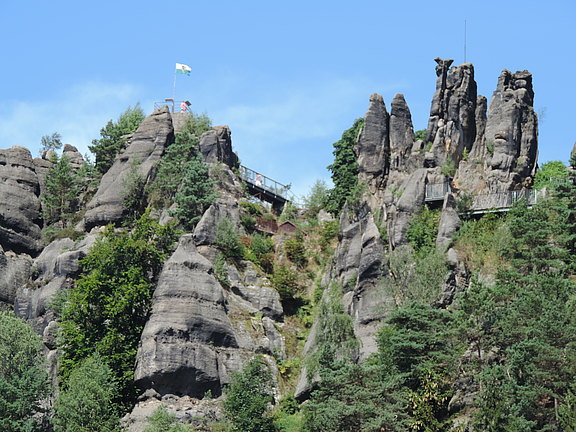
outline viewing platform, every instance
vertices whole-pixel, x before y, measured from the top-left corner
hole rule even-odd
[[[479,214],[509,211],[518,201],[525,200],[527,205],[531,206],[537,203],[543,196],[543,192],[533,189],[522,189],[490,194],[479,194],[472,196],[472,202],[470,208],[470,214],[474,215]],[[445,194],[452,191],[449,181],[443,183],[427,184],[425,192],[425,203],[434,203],[443,202]]]
[[[274,211],[281,212],[285,204],[291,200],[288,195],[289,185],[282,184],[266,176],[242,165],[239,168],[239,176],[245,183],[250,194],[263,201],[271,203]]]

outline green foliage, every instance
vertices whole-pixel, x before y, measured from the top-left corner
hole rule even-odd
[[[576,432],[576,384],[572,384],[570,388],[566,393],[560,406],[559,411],[560,424],[564,427],[564,432]]]
[[[156,409],[152,415],[148,419],[148,425],[143,432],[183,432],[192,431],[191,427],[180,424],[177,423],[177,419],[175,415],[168,412],[168,411],[164,405],[162,405]]]
[[[269,413],[269,406],[273,401],[273,394],[271,386],[272,378],[270,371],[261,358],[257,357],[249,361],[239,373],[234,374],[231,382],[225,391],[224,409],[226,416],[231,422],[233,431],[242,432],[273,432],[277,430]]]
[[[67,382],[67,386],[59,392],[54,405],[55,416],[52,420],[55,432],[90,432],[94,431],[109,432],[117,431],[119,424],[118,407],[114,404],[113,400],[117,393],[116,384],[111,370],[99,357],[89,357],[81,361],[71,373]]]
[[[253,202],[247,201],[242,201],[238,204],[249,214],[253,216],[261,216],[265,213],[265,209],[259,204]]]
[[[456,167],[454,162],[449,156],[441,168],[440,173],[445,176],[450,177],[450,178],[454,176],[456,172]]]
[[[300,285],[298,279],[298,274],[292,271],[288,266],[279,265],[274,268],[274,272],[271,278],[272,285],[278,292],[282,301],[287,301],[292,300],[296,296],[300,289]]]
[[[569,164],[572,168],[576,168],[576,142],[574,147],[570,154],[569,163]]]
[[[20,432],[39,431],[41,426],[38,414],[43,412],[40,401],[48,394],[48,378],[45,368],[41,340],[24,321],[2,311],[0,315],[0,431]]]
[[[257,264],[260,264],[264,270],[271,272],[273,264],[274,258],[273,254],[274,244],[272,238],[262,234],[258,233],[252,235],[250,240],[250,249],[254,256]]]
[[[328,189],[325,181],[321,180],[316,180],[313,185],[308,195],[304,197],[304,202],[308,218],[316,218],[320,210],[326,206],[328,199]]]
[[[206,115],[191,114],[188,118],[182,131],[178,132],[175,137],[175,142],[169,146],[165,154],[159,162],[155,179],[150,188],[150,195],[162,206],[169,206],[179,190],[184,179],[191,176],[203,183],[198,192],[203,192],[196,195],[197,199],[201,199],[206,189],[213,187],[208,185],[208,169],[199,157],[198,146],[201,135],[211,129],[211,121]],[[190,188],[193,180],[189,178],[187,187]]]
[[[174,202],[179,206],[173,211],[173,215],[177,217],[186,228],[192,230],[206,209],[214,202],[217,197],[213,180],[209,178],[207,165],[203,162],[202,156],[198,154],[194,156],[186,165],[186,169],[179,189],[174,198]]]
[[[486,145],[486,149],[489,155],[492,156],[494,155],[495,148],[494,141],[492,140],[487,140]]]
[[[347,200],[357,192],[358,181],[357,177],[358,173],[358,167],[354,151],[354,147],[364,123],[364,119],[357,119],[354,123],[352,127],[344,132],[341,139],[332,145],[335,147],[333,153],[335,157],[334,162],[327,167],[332,173],[332,179],[335,187],[329,191],[329,197],[325,209],[333,214],[338,214],[343,207]]]
[[[128,401],[134,396],[132,380],[135,357],[141,333],[149,313],[156,280],[177,236],[172,226],[161,226],[146,213],[135,224],[132,231],[115,231],[112,226],[107,227],[102,236],[91,249],[88,255],[81,260],[82,272],[73,289],[62,313],[59,345],[62,354],[60,372],[65,382],[72,372],[83,359],[97,353],[112,370],[119,385],[119,400]]]
[[[415,136],[415,140],[419,140],[426,141],[427,129],[423,129],[421,130],[415,131],[414,136]]]
[[[566,179],[570,176],[568,170],[562,161],[549,161],[541,166],[536,173],[534,180],[534,188],[538,190],[547,187],[553,186],[555,182],[561,181],[562,179]]]
[[[386,293],[394,299],[397,306],[401,306],[407,303],[413,302],[430,303],[437,299],[442,284],[445,280],[448,270],[445,255],[434,248],[429,248],[426,253],[415,254],[410,246],[401,246],[390,252],[388,256],[388,275],[382,279],[381,284]]]
[[[126,142],[126,136],[135,132],[140,124],[146,118],[138,103],[133,108],[129,107],[120,116],[116,122],[110,121],[100,131],[101,138],[92,140],[92,144],[89,148],[96,158],[95,167],[101,174],[105,174],[112,165],[116,156],[124,149]]]
[[[214,275],[221,285],[225,287],[229,287],[228,274],[226,266],[226,259],[222,253],[218,253],[215,260],[214,267]]]
[[[300,267],[304,267],[307,263],[307,259],[305,253],[306,251],[304,245],[303,235],[299,233],[290,239],[285,241],[284,245],[286,253],[289,259],[294,263]]]
[[[230,219],[224,218],[218,222],[216,229],[216,245],[220,251],[221,251],[225,258],[238,261],[244,258],[245,254],[245,247],[241,240],[237,230],[233,223]]]
[[[427,253],[430,249],[435,248],[435,244],[438,231],[438,227],[440,219],[440,212],[436,210],[432,210],[427,207],[423,207],[421,211],[410,221],[406,235],[409,243],[414,249],[417,254]]]
[[[280,216],[279,221],[282,222],[288,220],[293,221],[297,218],[298,214],[298,209],[291,201],[287,201],[282,210],[282,214]]]
[[[140,163],[132,163],[126,176],[123,180],[124,189],[122,192],[124,206],[127,211],[129,219],[134,220],[138,218],[142,214],[145,209],[146,203],[144,190],[145,184],[145,180],[142,176],[139,170]]]
[[[45,151],[52,150],[52,151],[59,150],[62,146],[61,135],[57,132],[55,132],[51,135],[45,135],[41,137],[41,151]]]
[[[45,181],[45,190],[42,199],[44,206],[44,219],[47,224],[53,224],[58,223],[62,229],[69,224],[77,208],[77,201],[79,192],[78,187],[78,178],[73,170],[69,159],[65,156],[52,160],[55,164],[48,170]]]
[[[339,222],[335,220],[329,221],[322,224],[320,231],[320,238],[319,243],[323,250],[338,236],[339,230]]]

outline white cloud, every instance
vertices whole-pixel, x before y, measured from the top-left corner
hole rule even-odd
[[[47,135],[57,132],[61,134],[64,143],[69,143],[77,147],[81,153],[86,153],[91,140],[98,137],[100,128],[106,124],[110,119],[114,119],[130,105],[134,104],[137,100],[138,90],[135,86],[128,84],[115,84],[96,82],[91,82],[70,87],[58,98],[51,100],[32,100],[12,102],[5,102],[0,105],[0,148],[8,148],[14,145],[19,145],[29,148],[34,156],[38,153],[40,140],[43,135]]]

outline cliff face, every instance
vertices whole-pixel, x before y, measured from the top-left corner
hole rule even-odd
[[[359,202],[345,208],[340,217],[338,244],[320,285],[324,289],[337,282],[342,288],[342,307],[351,317],[354,334],[360,343],[356,360],[362,360],[377,350],[376,331],[399,299],[382,288],[383,281],[393,277],[390,261],[391,254],[408,247],[407,231],[412,220],[427,204],[427,189],[450,183],[452,192],[443,193],[432,205],[442,208],[435,248],[447,258],[447,270],[432,300],[440,307],[449,306],[456,292],[463,289],[469,278],[456,251],[452,247],[452,239],[461,222],[455,204],[459,196],[495,193],[529,187],[535,171],[537,152],[537,119],[533,109],[532,76],[527,72],[502,72],[488,110],[487,98],[477,95],[473,65],[451,66],[452,60],[436,59],[437,80],[425,140],[416,140],[410,111],[403,95],[395,95],[388,111],[381,95],[371,95],[364,125],[354,147],[359,169],[358,180],[367,186]],[[151,314],[142,333],[135,366],[135,382],[142,392],[138,404],[124,422],[131,431],[142,431],[145,418],[161,402],[173,405],[183,420],[199,415],[219,417],[218,410],[210,400],[197,401],[208,392],[217,397],[230,379],[254,353],[263,353],[276,374],[278,361],[286,359],[286,339],[282,332],[285,312],[279,295],[262,271],[249,261],[224,263],[224,277],[215,275],[218,255],[216,228],[222,220],[229,220],[239,232],[244,233],[238,201],[243,193],[240,180],[233,171],[240,161],[232,149],[231,132],[227,126],[217,126],[200,138],[199,149],[218,184],[221,196],[206,211],[193,232],[182,236],[174,253],[164,264],[153,298]],[[58,366],[55,338],[56,318],[48,306],[55,294],[72,286],[80,271],[79,260],[89,252],[104,224],[120,224],[126,215],[123,193],[127,176],[135,169],[146,184],[154,178],[154,167],[174,140],[174,131],[183,126],[165,107],[146,118],[102,180],[78,229],[85,230],[82,240],[60,239],[41,246],[41,196],[47,171],[51,165],[49,154],[33,160],[28,150],[18,147],[0,151],[0,300],[14,309],[17,315],[30,321],[43,336],[53,370]],[[83,160],[72,145],[63,149],[77,169]],[[302,373],[296,394],[304,398],[310,388],[306,374]],[[314,352],[318,328],[313,325],[304,354]],[[168,212],[161,210],[161,221],[169,220]]]
[[[438,285],[434,300],[441,308],[449,305],[457,291],[464,289],[468,277],[465,269],[452,245],[452,239],[461,222],[456,207],[456,198],[465,195],[491,194],[530,187],[536,166],[537,144],[537,120],[532,108],[534,96],[531,75],[525,71],[513,74],[503,70],[488,111],[486,98],[477,94],[473,65],[465,64],[451,67],[453,60],[436,59],[436,91],[433,97],[425,142],[415,140],[410,112],[403,95],[396,95],[391,104],[391,114],[387,112],[381,95],[371,95],[363,131],[359,136],[356,148],[359,170],[358,181],[368,184],[359,204],[344,210],[340,222],[339,244],[332,263],[324,279],[325,287],[332,281],[339,281],[344,288],[342,300],[344,307],[352,317],[356,336],[360,343],[360,360],[377,351],[375,336],[380,323],[389,313],[396,299],[382,287],[390,276],[389,256],[407,245],[407,230],[411,221],[426,206],[427,188],[440,190],[440,195],[430,205],[442,208],[436,247],[446,258],[448,267],[442,284]],[[309,386],[303,373],[296,395],[306,396]],[[313,351],[316,335],[312,334],[307,351]],[[453,191],[448,193],[448,184]]]

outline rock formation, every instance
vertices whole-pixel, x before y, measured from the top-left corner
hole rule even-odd
[[[117,223],[121,221],[126,211],[123,203],[126,189],[126,179],[131,170],[135,169],[145,183],[152,179],[154,166],[160,160],[166,149],[174,140],[174,131],[168,107],[164,106],[145,119],[129,141],[125,150],[117,157],[109,171],[102,177],[100,185],[94,197],[88,204],[84,220],[86,229],[111,223]]]
[[[41,212],[39,195],[40,191],[38,180],[35,171],[35,167],[30,152],[22,147],[15,146],[10,149],[0,150],[0,245],[5,250],[10,250],[20,253],[35,255],[40,251],[41,223]]]

